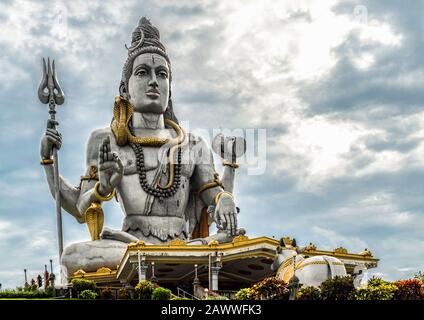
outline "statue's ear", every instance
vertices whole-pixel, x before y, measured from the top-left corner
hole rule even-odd
[[[126,86],[124,82],[122,80],[119,87],[119,90],[120,96],[125,98],[128,99],[128,96]]]

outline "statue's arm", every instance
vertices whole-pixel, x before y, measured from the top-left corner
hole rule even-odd
[[[69,182],[63,177],[60,174],[60,197],[61,207],[66,211],[76,218],[78,222],[83,223],[84,220],[76,206],[78,198],[80,194],[80,190]],[[54,176],[54,165],[45,165],[44,168],[45,174],[48,182],[49,188],[53,198],[55,199]]]
[[[96,183],[99,182],[98,192],[105,196],[111,194],[119,184],[123,175],[123,165],[117,154],[111,151],[110,141],[111,137],[110,128],[95,130],[91,135],[87,143],[86,162],[86,176],[90,177],[94,174],[97,178],[83,180],[81,184],[81,191],[77,203],[77,207],[79,212],[84,215],[87,210],[93,202],[99,202],[94,190]],[[96,174],[93,173],[93,167],[95,170]]]
[[[231,193],[225,191],[221,186],[216,184],[212,187],[208,188],[204,188],[204,186],[212,184],[216,181],[218,177],[216,173],[211,150],[204,140],[198,137],[199,141],[193,148],[195,163],[192,179],[193,186],[199,193],[200,197],[206,206],[215,206],[214,210],[210,212],[210,218],[216,223],[218,230],[228,231],[231,236],[235,235],[237,231],[237,213],[234,199]]]
[[[80,192],[79,188],[74,186],[63,177],[59,175],[59,184],[61,207],[73,216],[80,222],[82,222],[83,218],[78,210],[76,205]],[[40,153],[41,159],[51,159],[53,152],[53,147],[60,149],[62,142],[61,134],[54,128],[58,123],[48,119],[46,131],[41,140]],[[55,189],[54,168],[54,164],[47,164],[43,165],[50,192],[55,200]]]
[[[197,143],[192,146],[192,152],[194,152],[194,159],[195,165],[192,178],[191,179],[193,184],[194,190],[198,191],[204,186],[216,180],[217,174],[214,164],[213,160],[213,156],[211,150],[205,141],[201,138],[196,137]],[[210,188],[200,192],[200,197],[206,206],[215,205],[214,200],[218,193],[224,191],[221,186],[217,185],[217,186]]]
[[[77,201],[77,207],[79,212],[83,215],[93,202],[97,201],[94,191],[94,187],[98,179],[98,174],[96,174],[97,178],[89,180],[83,180],[81,183],[81,191]],[[94,131],[90,136],[87,143],[86,150],[86,176],[89,176],[92,167],[95,167],[97,172],[98,160],[98,147],[103,137],[98,131]]]

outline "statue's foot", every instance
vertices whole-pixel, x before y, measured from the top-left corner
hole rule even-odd
[[[126,232],[119,230],[115,230],[105,227],[104,226],[102,233],[100,234],[100,238],[102,239],[106,239],[120,241],[126,243],[136,242],[140,239]]]
[[[106,267],[115,270],[127,248],[127,243],[106,239],[101,240],[90,241],[72,244],[66,247],[63,252],[61,257],[62,277],[62,282],[67,283],[68,279],[77,271],[81,269],[86,272],[94,272],[102,267]]]
[[[245,235],[246,231],[242,228],[241,228],[237,230],[236,234],[232,236],[229,231],[223,230],[219,230],[216,234],[209,236],[205,238],[199,238],[193,239],[187,242],[187,244],[192,245],[201,245],[208,244],[210,241],[215,240],[221,243],[231,242],[234,238],[235,237],[239,235]]]

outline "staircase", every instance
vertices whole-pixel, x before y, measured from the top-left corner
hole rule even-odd
[[[188,298],[194,300],[199,300],[199,298],[178,287],[177,288],[177,297],[182,298]]]

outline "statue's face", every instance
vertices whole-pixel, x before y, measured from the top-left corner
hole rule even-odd
[[[145,53],[136,57],[133,63],[133,71],[128,82],[128,89],[130,97],[130,101],[134,107],[136,112],[147,113],[155,113],[160,114],[164,113],[167,107],[169,98],[169,69],[167,61],[161,55],[150,53]]]

